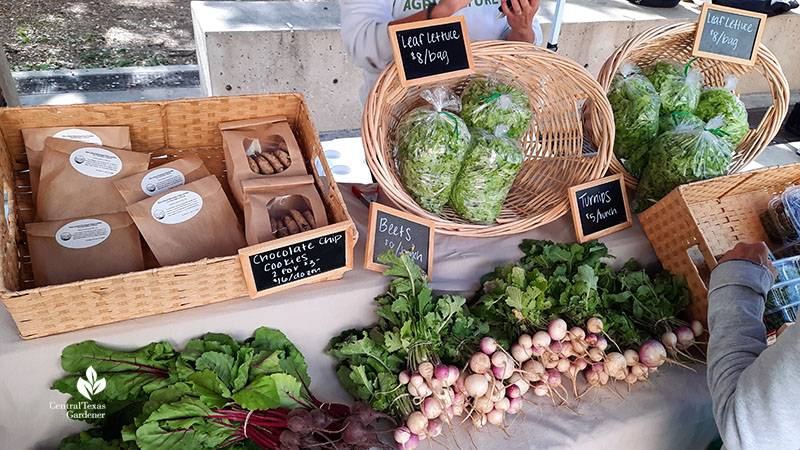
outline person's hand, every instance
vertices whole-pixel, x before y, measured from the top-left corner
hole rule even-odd
[[[540,0],[510,0],[511,4],[510,10],[505,0],[500,0],[501,7],[506,16],[507,21],[512,30],[510,39],[529,42],[535,42],[535,35],[532,29],[533,20],[539,8]]]
[[[441,0],[433,9],[431,13],[431,18],[435,18],[448,17],[452,15],[458,11],[468,6],[471,0]]]
[[[725,254],[719,261],[720,264],[726,261],[737,259],[748,260],[766,267],[775,275],[777,276],[777,272],[769,259],[769,252],[768,248],[764,242],[754,243],[745,243],[741,242],[736,244],[736,246]]]

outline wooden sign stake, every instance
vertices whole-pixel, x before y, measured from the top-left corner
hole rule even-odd
[[[399,218],[428,228],[428,232],[426,236],[428,240],[427,263],[426,272],[430,281],[433,271],[435,224],[433,221],[418,217],[413,215],[387,206],[373,201],[370,206],[364,265],[365,269],[382,272],[388,267],[374,261],[375,255],[375,242],[377,231],[377,220],[379,211],[387,215]],[[412,240],[409,249],[414,244]]]

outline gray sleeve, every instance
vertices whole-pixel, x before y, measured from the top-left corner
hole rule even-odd
[[[797,349],[800,344],[800,326],[790,326],[780,337],[777,343],[767,349],[765,328],[762,320],[765,296],[773,282],[772,273],[763,266],[744,260],[733,260],[720,264],[712,273],[709,288],[709,308],[708,383],[712,399],[714,416],[725,446],[728,450],[751,449],[800,449],[800,435],[797,431],[797,406],[800,402],[800,392],[797,388],[800,378],[800,353]]]
[[[340,0],[341,20],[341,32],[344,45],[346,51],[355,64],[365,70],[378,73],[382,71],[394,58],[388,33],[388,24],[393,20],[391,2],[380,0]]]

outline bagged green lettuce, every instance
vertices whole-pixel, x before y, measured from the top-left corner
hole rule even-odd
[[[659,112],[661,105],[660,97],[650,81],[645,76],[641,75],[635,65],[631,63],[625,63],[612,81],[607,96],[613,111],[615,123],[615,134],[614,153],[631,176],[639,178],[647,162],[648,152],[653,141],[658,133],[659,125]]]
[[[671,131],[680,125],[686,125],[693,128],[704,128],[706,123],[706,122],[702,120],[693,114],[686,112],[674,112],[667,115],[662,115],[659,120],[659,134],[669,131]]]
[[[707,121],[722,114],[725,123],[720,129],[729,135],[725,137],[732,149],[737,147],[742,141],[749,130],[748,116],[745,105],[733,92],[739,79],[730,76],[724,87],[708,87],[702,91],[695,113],[700,119]]]
[[[682,184],[724,175],[728,172],[732,155],[728,144],[721,136],[722,117],[716,117],[707,123],[704,128],[693,128],[689,125],[684,124],[659,136],[653,144],[648,164],[639,183],[639,188],[633,203],[633,210],[638,213],[645,210],[667,195],[674,188]]]
[[[432,90],[425,90],[420,94],[431,106],[421,106],[411,111],[400,120],[396,135],[396,160],[401,180],[415,201],[423,208],[435,214],[439,214],[449,199],[453,182],[458,173],[463,159],[469,147],[471,137],[467,127],[463,120],[454,113],[461,109],[460,99],[453,92],[442,87],[438,87]]]
[[[518,143],[506,135],[507,126],[498,126],[494,133],[476,129],[472,129],[472,144],[463,162],[450,196],[450,204],[459,215],[473,223],[487,224],[493,222],[499,215],[507,195],[521,167],[524,156]]]
[[[674,112],[693,112],[697,106],[700,97],[703,80],[702,73],[698,70],[690,68],[691,61],[684,66],[666,61],[659,61],[645,68],[642,72],[651,82],[658,93],[661,101],[660,115],[668,115]]]
[[[463,108],[461,116],[470,128],[476,128],[491,132],[495,130],[498,125],[505,125],[509,127],[508,136],[519,139],[528,129],[531,121],[532,112],[528,95],[519,88],[490,79],[477,78],[470,81],[470,82],[462,93],[461,98]]]

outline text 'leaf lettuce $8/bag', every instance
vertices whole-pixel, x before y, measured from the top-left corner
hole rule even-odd
[[[716,117],[707,123],[704,128],[697,129],[687,125],[680,125],[673,130],[660,135],[653,144],[648,164],[642,176],[633,206],[635,212],[640,212],[653,205],[676,187],[682,184],[722,176],[728,172],[732,156],[728,143],[723,139],[724,133],[720,128],[723,122],[721,117]]]
[[[396,157],[401,180],[415,201],[423,208],[437,215],[448,201],[453,182],[459,171],[463,158],[469,147],[471,137],[465,122],[453,112],[460,112],[461,104],[459,99],[453,92],[441,87],[425,91],[420,94],[431,106],[421,106],[411,111],[402,118],[398,126]]]
[[[507,195],[521,167],[523,160],[523,153],[516,141],[505,135],[509,127],[499,124],[494,134],[483,130],[472,130],[472,143],[451,192],[450,203],[457,213],[471,222],[485,224],[493,222],[499,215]]]
[[[462,106],[462,117],[469,127],[480,129],[493,133],[498,125],[504,125],[508,127],[507,136],[519,139],[529,128],[532,116],[532,112],[528,96],[522,89],[490,79],[477,78],[470,81],[461,96]]]
[[[607,97],[612,107],[615,123],[615,134],[614,153],[628,172],[636,178],[640,177],[647,163],[648,152],[652,143],[658,132],[659,124],[660,97],[650,81],[639,73],[635,65],[631,63],[625,63],[612,81]]]

